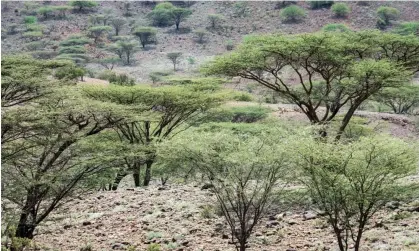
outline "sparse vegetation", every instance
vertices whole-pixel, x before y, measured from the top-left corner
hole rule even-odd
[[[198,29],[194,31],[194,34],[196,38],[196,41],[201,44],[203,44],[206,40],[206,39],[208,32],[203,29]]]
[[[209,23],[210,21],[210,26],[211,28],[215,28],[218,27],[219,23],[223,20],[223,16],[218,14],[209,14],[208,17]]]
[[[419,206],[418,153],[419,111],[419,23],[415,21],[417,4],[413,2],[386,3],[326,1],[231,2],[203,1],[70,1],[28,1],[2,2],[1,125],[1,178],[2,250],[152,250],[277,250],[300,249],[354,251],[383,249],[412,251],[419,248],[419,243],[415,240]]]
[[[399,10],[398,10],[395,8],[384,6],[382,6],[377,9],[377,14],[378,18],[377,23],[377,27],[383,29],[390,25],[392,20],[397,20],[400,14]]]
[[[326,32],[347,32],[351,30],[344,24],[336,23],[338,24],[328,24],[323,27],[322,30]]]
[[[296,22],[302,20],[306,15],[305,11],[301,8],[296,5],[291,5],[281,10],[280,15],[283,21],[288,22]]]
[[[339,18],[343,18],[348,16],[350,12],[350,7],[345,3],[334,3],[331,8],[331,9],[335,16]]]

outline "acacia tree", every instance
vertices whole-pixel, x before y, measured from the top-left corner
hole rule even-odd
[[[122,60],[123,60],[126,65],[130,65],[131,63],[131,59],[136,52],[139,51],[139,45],[137,41],[128,39],[122,39],[113,44],[108,47],[108,50],[118,55],[118,57]]]
[[[82,11],[83,9],[96,7],[98,5],[96,1],[89,0],[81,1],[80,1],[73,0],[69,2],[69,5],[74,7],[78,8],[79,11]]]
[[[278,129],[273,135],[261,134],[257,136],[251,136],[247,133],[238,132],[234,134],[225,130],[220,132],[197,132],[184,134],[161,147],[158,152],[160,160],[170,166],[176,165],[195,172],[204,174],[210,184],[231,231],[232,241],[235,245],[237,250],[244,251],[248,244],[248,240],[254,228],[265,213],[275,198],[280,195],[287,182],[290,169],[286,149],[287,141],[286,137],[278,137]]]
[[[94,43],[96,44],[100,38],[112,30],[112,27],[108,26],[93,26],[88,29],[88,37],[92,38],[94,39]]]
[[[221,103],[222,97],[216,93],[212,93],[208,91],[201,91],[188,87],[173,86],[171,87],[167,86],[156,88],[140,86],[132,86],[128,87],[116,86],[105,88],[97,88],[89,87],[84,90],[87,96],[100,100],[109,101],[133,107],[138,106],[143,106],[145,110],[150,112],[150,116],[147,118],[134,119],[128,123],[119,124],[115,129],[121,141],[126,141],[133,145],[143,146],[146,158],[125,158],[125,168],[122,169],[115,181],[114,189],[116,189],[120,179],[129,172],[134,171],[135,186],[140,186],[140,166],[145,164],[145,172],[143,185],[149,185],[151,178],[151,169],[156,158],[155,147],[156,143],[174,136],[179,132],[188,128],[188,123],[198,118],[198,116],[207,110]]]
[[[215,62],[209,63],[202,71],[207,74],[221,74],[231,76],[238,76],[255,81],[263,86],[273,90],[283,97],[296,104],[312,123],[324,125],[329,123],[345,107],[344,115],[336,139],[340,138],[356,109],[366,100],[385,87],[398,87],[411,77],[413,73],[419,70],[419,38],[412,36],[402,36],[374,31],[363,31],[334,34],[320,33],[289,36],[276,35],[258,36],[248,37],[244,42],[235,52],[216,58]],[[326,131],[322,131],[322,135],[327,135]]]
[[[374,97],[375,100],[391,108],[394,113],[401,114],[407,113],[413,108],[419,104],[419,86],[415,85],[408,85],[398,88],[385,88],[376,95]]]
[[[414,149],[404,142],[393,138],[375,136],[377,137],[363,138],[350,144],[339,142],[329,143],[313,139],[309,139],[304,142],[298,142],[295,153],[297,166],[303,171],[299,176],[300,181],[305,185],[317,208],[325,213],[324,217],[333,229],[341,251],[349,251],[352,242],[355,251],[360,250],[362,236],[366,225],[372,217],[390,201],[395,200],[400,194],[401,178],[409,175],[417,166],[417,157]]]
[[[180,22],[184,21],[186,18],[192,14],[192,12],[191,10],[186,8],[174,7],[175,8],[171,9],[170,13],[174,21],[176,26],[176,30],[180,30],[179,29]]]
[[[118,36],[120,31],[124,26],[126,24],[126,20],[124,18],[120,18],[116,17],[112,19],[110,23],[114,28],[115,30],[115,36]]]
[[[180,52],[172,52],[167,54],[167,58],[172,61],[173,65],[173,68],[175,72],[176,70],[176,66],[179,62],[182,55],[182,53]]]
[[[148,44],[155,43],[156,37],[156,30],[150,27],[139,27],[134,31],[134,35],[138,37],[140,41],[143,48]]]
[[[32,239],[36,227],[58,206],[90,177],[103,171],[106,162],[111,162],[113,158],[109,151],[108,146],[115,152],[110,143],[103,143],[99,136],[102,131],[113,126],[123,119],[124,109],[118,105],[83,99],[78,93],[78,89],[74,87],[59,87],[67,82],[51,78],[50,71],[42,71],[25,79],[19,76],[32,67],[38,69],[57,62],[51,61],[47,63],[28,59],[7,59],[2,59],[2,75],[7,78],[8,84],[12,83],[18,91],[27,88],[22,96],[14,96],[14,103],[2,96],[2,104],[9,104],[2,108],[2,153],[6,156],[2,160],[2,197],[7,203],[11,203],[17,208],[18,216],[15,237]],[[28,100],[28,92],[33,90],[27,87],[30,83],[35,85],[42,79],[50,80],[44,82]],[[21,83],[21,88],[17,87]]]

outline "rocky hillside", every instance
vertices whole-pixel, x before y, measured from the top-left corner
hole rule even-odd
[[[199,1],[192,4],[189,8],[193,11],[191,16],[182,24],[179,32],[175,32],[175,26],[158,28],[156,45],[135,54],[135,65],[128,67],[118,67],[117,70],[132,75],[140,82],[149,82],[148,74],[153,71],[166,71],[172,68],[170,61],[165,57],[168,52],[178,51],[183,53],[183,57],[178,74],[191,74],[196,70],[198,65],[214,56],[227,52],[226,45],[229,40],[236,46],[248,34],[279,33],[289,34],[319,31],[324,25],[331,23],[342,23],[355,30],[375,28],[377,19],[376,9],[380,6],[389,6],[397,8],[400,12],[400,17],[397,22],[415,21],[419,20],[419,2],[402,2],[376,1],[363,4],[356,2],[347,2],[352,11],[347,18],[341,19],[335,18],[331,10],[326,8],[311,10],[308,2],[297,2],[307,13],[307,17],[297,23],[285,23],[280,20],[280,9],[277,2],[247,2],[244,16],[240,17],[236,15],[236,2],[230,1],[221,2]],[[42,17],[38,18],[39,23],[46,27],[42,40],[48,42],[45,49],[49,50],[54,45],[50,41],[59,42],[72,34],[85,32],[89,26],[89,16],[96,14],[103,14],[107,9],[111,9],[116,16],[123,16],[124,10],[124,2],[118,1],[102,1],[95,10],[88,12],[70,12],[65,19],[49,18],[45,21]],[[25,51],[25,45],[27,41],[22,36],[24,26],[23,2],[9,2],[2,10],[2,53],[13,53]],[[145,16],[152,10],[154,3],[138,2],[131,2],[131,16],[126,18],[131,27],[140,26],[149,26],[150,22]],[[209,32],[205,44],[196,43],[193,32],[198,29],[205,29]],[[221,14],[224,18],[217,29],[212,29],[208,20],[208,14]],[[11,25],[17,25],[17,34],[6,34]],[[90,63],[89,67],[94,73],[104,69],[98,66]],[[126,25],[121,34],[126,35],[131,35],[130,26]],[[47,3],[53,5],[63,5],[67,2],[55,1]],[[192,58],[193,64],[189,63],[187,58]]]

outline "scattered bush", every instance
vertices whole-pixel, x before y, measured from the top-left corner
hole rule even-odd
[[[35,15],[37,14],[37,10],[39,7],[39,3],[34,1],[26,1],[24,4],[24,8],[25,9],[21,10],[21,14],[30,15]]]
[[[86,49],[82,46],[77,45],[75,46],[69,46],[63,47],[59,50],[59,54],[81,54],[86,53]]]
[[[331,8],[331,9],[335,16],[340,18],[345,17],[347,17],[350,12],[350,7],[345,3],[339,2],[341,3],[334,3]]]
[[[152,81],[152,83],[157,83],[162,81],[164,79],[162,78],[171,74],[170,72],[161,72],[157,71],[155,72],[151,72],[149,75],[149,76]]]
[[[42,32],[44,29],[44,27],[40,25],[36,24],[30,24],[26,25],[26,31],[32,32],[37,31]]]
[[[108,70],[113,70],[114,66],[118,64],[122,60],[118,57],[107,57],[105,58],[99,59],[95,61],[95,62],[99,64]]]
[[[96,7],[98,5],[96,1],[89,0],[83,1],[79,1],[73,0],[69,2],[69,5],[75,7],[73,8],[78,8],[79,11],[82,11],[84,9]]]
[[[238,101],[243,101],[248,102],[253,101],[253,96],[246,92],[237,91],[233,91],[235,92],[232,92],[231,97],[233,100]]]
[[[33,41],[34,40],[38,40],[42,38],[43,36],[42,32],[38,31],[28,31],[30,32],[26,32],[21,35],[25,38]]]
[[[38,21],[37,20],[36,16],[25,16],[24,19],[24,23],[27,24],[34,24]]]
[[[305,11],[303,9],[296,5],[291,5],[281,10],[280,15],[283,21],[288,22],[296,22],[302,20],[306,15]]]
[[[311,9],[330,8],[329,7],[333,5],[334,1],[310,1],[310,5]]]
[[[100,79],[109,81],[112,84],[127,86],[131,86],[135,85],[135,80],[131,78],[126,74],[119,74],[109,70],[106,70],[99,74],[98,78]]]
[[[400,13],[396,8],[382,6],[377,9],[377,17],[378,15],[377,26],[378,28],[383,29],[387,26],[390,25],[392,20],[396,20],[399,17]]]
[[[208,19],[210,23],[210,27],[212,28],[216,28],[221,20],[223,19],[223,16],[218,14],[209,14],[208,17]]]
[[[55,58],[58,54],[58,53],[54,51],[44,50],[37,50],[39,51],[35,51],[31,52],[32,57],[38,59],[42,59],[46,60],[47,59],[51,59]]]
[[[205,42],[206,40],[206,38],[208,33],[203,29],[198,29],[194,31],[195,38],[197,42],[201,44]]]
[[[66,16],[66,13],[73,8],[70,7],[72,6],[62,5],[60,6],[55,6],[54,5],[53,10],[58,12],[58,17],[63,18],[67,17]]]
[[[323,27],[322,30],[326,32],[347,32],[351,30],[344,24],[336,23],[338,24],[328,24]]]
[[[226,50],[229,51],[233,50],[234,46],[233,41],[232,40],[228,40],[226,43]]]
[[[58,68],[55,72],[54,76],[59,79],[73,80],[77,80],[80,77],[82,81],[84,76],[86,72],[83,68],[75,66],[67,66],[69,67],[64,67]]]
[[[37,11],[38,14],[43,15],[44,18],[47,19],[51,13],[52,14],[54,11],[54,9],[50,6],[44,6],[40,8]]]
[[[88,44],[90,42],[89,39],[86,38],[80,35],[74,35],[72,36],[71,36],[65,40],[64,39],[61,43],[60,41],[60,46],[75,46],[79,45],[80,46]]]
[[[264,119],[269,115],[270,109],[264,107],[258,106],[242,106],[244,107],[239,107],[225,108],[210,110],[206,119],[207,122],[222,122],[245,123],[253,123]]]
[[[247,16],[247,15],[249,11],[247,4],[247,2],[237,2],[233,5],[234,9],[234,16],[237,17],[243,17]]]
[[[161,249],[160,245],[156,243],[154,243],[150,244],[147,248],[147,251],[161,251]]]
[[[40,41],[33,41],[35,42],[31,42],[26,44],[26,48],[30,51],[42,50],[45,46],[44,42]]]
[[[419,22],[404,22],[406,23],[402,23],[393,31],[396,33],[402,35],[408,35],[412,34],[418,36],[419,36]]]

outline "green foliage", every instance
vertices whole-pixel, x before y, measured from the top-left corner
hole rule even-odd
[[[38,14],[43,15],[45,19],[47,19],[51,13],[52,14],[54,11],[54,9],[50,6],[44,6],[40,8],[37,11]]]
[[[309,1],[311,9],[330,8],[329,7],[333,5],[334,1]]]
[[[203,67],[203,73],[217,75],[238,76],[256,81],[257,83],[274,91],[283,98],[299,106],[312,123],[324,123],[321,121],[331,121],[344,104],[348,106],[347,117],[341,121],[340,134],[344,131],[355,110],[365,101],[385,87],[399,87],[411,78],[413,72],[418,71],[419,59],[413,51],[419,49],[419,38],[412,36],[403,36],[377,31],[360,31],[362,32],[320,33],[286,36],[282,35],[252,36],[247,37],[244,43],[233,52],[224,56],[220,56],[210,63]],[[312,104],[320,104],[328,109],[334,107],[327,112],[313,116],[313,111],[316,115],[318,107]],[[291,85],[286,84],[291,75],[300,83]],[[343,70],[331,73],[329,67]],[[287,74],[277,74],[275,73],[286,70]],[[398,57],[399,53],[408,53],[403,57]],[[352,101],[350,105],[345,100],[349,97]],[[316,76],[316,81],[308,76]],[[273,63],[281,61],[280,65]],[[311,64],[313,68],[306,67]]]
[[[36,16],[25,16],[24,19],[24,23],[27,24],[34,24],[38,21],[37,20]]]
[[[335,24],[328,24],[323,27],[322,30],[326,32],[348,32],[351,30],[344,24],[339,23]]]
[[[69,46],[63,47],[59,50],[59,54],[82,54],[86,53],[86,49],[82,46],[78,45],[74,46]]]
[[[73,8],[78,8],[79,11],[82,11],[83,9],[96,7],[98,4],[97,2],[92,0],[80,1],[73,0],[69,2],[69,5],[75,7]]]
[[[343,2],[339,3],[334,3],[331,8],[331,9],[335,16],[340,18],[343,17],[347,17],[351,11],[349,6],[345,3],[341,3]]]
[[[165,3],[160,3],[155,6],[151,13],[150,13],[146,16],[152,21],[153,25],[158,26],[166,26],[171,25],[173,24],[173,20],[171,12],[175,8],[172,3],[167,2],[163,2]]]
[[[206,38],[208,34],[208,32],[203,29],[198,29],[194,31],[195,38],[197,42],[202,44],[203,43],[206,41]]]
[[[360,241],[366,225],[376,212],[384,207],[387,202],[394,200],[399,194],[400,179],[416,169],[417,161],[417,156],[412,148],[408,144],[397,139],[386,137],[369,137],[350,143],[337,142],[331,143],[310,139],[300,142],[296,146],[298,155],[296,157],[297,165],[302,168],[302,174],[298,175],[307,188],[316,206],[325,212],[324,216],[333,229],[341,251],[348,250],[345,247],[349,240],[353,240],[355,250],[360,250]]]
[[[13,210],[19,214],[19,220],[16,230],[16,237],[32,239],[36,227],[41,224],[46,217],[74,191],[80,192],[89,189],[87,185],[89,178],[100,173],[112,160],[109,150],[111,146],[108,142],[104,143],[99,135],[100,132],[113,126],[116,122],[113,118],[119,114],[123,114],[123,109],[113,113],[115,106],[82,98],[80,93],[69,75],[76,67],[69,61],[48,60],[44,61],[26,57],[14,57],[2,57],[2,108],[13,106],[2,114],[2,126],[7,129],[3,132],[2,143],[2,195],[5,200],[16,202]],[[63,77],[57,80],[56,76]],[[27,211],[31,212],[29,217]]]
[[[120,31],[124,26],[126,24],[126,20],[123,18],[116,17],[112,18],[110,23],[113,27],[115,30],[115,36],[118,36]]]
[[[176,30],[180,30],[179,29],[180,22],[184,21],[186,18],[192,14],[192,12],[190,9],[184,8],[174,7],[171,11],[170,13],[173,20],[176,26]]]
[[[62,6],[53,6],[53,10],[58,12],[58,16],[61,18],[65,18],[66,17],[66,13],[73,8],[70,6],[64,5],[60,5]]]
[[[132,40],[129,38],[125,39],[122,39],[118,40],[115,44],[111,44],[107,49],[112,52],[116,54],[126,65],[130,65],[132,61],[132,58],[134,55],[139,49],[139,43],[136,41]]]
[[[180,86],[186,87],[191,90],[199,92],[206,91],[214,92],[219,91],[222,89],[221,87],[224,82],[224,80],[215,78],[185,78],[172,77],[168,78],[165,78],[165,84]]]
[[[210,27],[212,28],[216,28],[223,19],[223,16],[219,14],[209,14],[208,17],[208,19],[210,23]]]
[[[25,45],[28,50],[31,51],[41,50],[44,49],[45,45],[44,42],[40,41],[36,41],[28,43]]]
[[[397,88],[393,88],[389,87],[383,89],[372,98],[377,101],[391,108],[394,113],[401,114],[409,113],[413,109],[419,105],[419,86],[411,84],[410,85],[406,85],[402,87]]]
[[[401,35],[414,35],[419,36],[419,22],[405,22],[400,24],[395,28],[394,32]]]
[[[221,108],[213,110],[210,110],[205,118],[205,122],[222,122],[243,123],[253,123],[261,120],[268,117],[270,110],[271,109],[259,106],[245,106],[241,107]]]
[[[21,11],[22,14],[29,15],[35,15],[37,14],[37,10],[39,6],[39,3],[37,2],[28,1],[24,3],[24,9],[22,10]]]
[[[148,244],[147,251],[161,251],[161,247],[160,245],[156,243],[153,243],[149,245]]]
[[[59,69],[57,69],[54,76],[59,79],[69,80],[73,80],[77,81],[78,79],[79,78],[84,76],[86,72],[83,68],[78,67],[74,66],[70,66],[66,67],[63,67]]]
[[[37,31],[42,32],[44,28],[45,27],[37,24],[27,24],[26,27],[26,31],[33,32],[33,31]]]
[[[173,63],[173,70],[176,71],[176,66],[180,61],[180,57],[181,59],[182,53],[180,52],[169,52],[171,53],[167,53],[167,55],[166,55],[169,60]]]
[[[283,21],[288,22],[296,22],[302,20],[306,15],[305,11],[303,9],[296,5],[291,5],[281,10],[280,15]]]
[[[155,232],[151,231],[153,232],[147,232],[146,237],[149,240],[157,239],[162,238],[162,234],[159,232]]]
[[[396,8],[384,6],[382,6],[377,9],[377,14],[378,18],[377,23],[378,28],[384,29],[386,26],[390,25],[392,20],[397,20],[400,14],[399,10],[396,9]]]
[[[156,43],[156,35],[157,31],[154,29],[150,27],[139,27],[135,29],[134,34],[134,35],[138,37],[143,48],[145,48],[145,46],[149,44]]]
[[[82,46],[88,44],[90,42],[89,39],[82,36],[70,36],[70,37],[60,42],[60,46]]]
[[[106,69],[109,70],[113,70],[114,66],[121,62],[121,59],[118,57],[104,57],[106,58],[97,59],[95,62],[101,65]]]
[[[161,72],[157,71],[155,72],[151,72],[149,75],[150,79],[151,79],[153,84],[156,83],[162,82],[163,81],[163,77],[167,76],[171,74],[170,72]]]
[[[281,190],[281,183],[287,180],[290,170],[288,161],[287,152],[284,147],[289,141],[280,129],[276,128],[276,135],[282,136],[277,136],[266,134],[256,137],[243,133],[231,134],[224,130],[216,133],[198,132],[185,134],[162,146],[159,151],[159,157],[168,165],[179,167],[177,172],[192,175],[199,172],[204,174],[207,180],[214,186],[210,189],[215,195],[225,217],[231,229],[237,249],[244,250],[253,229],[268,208],[273,199],[273,188],[275,187]]]
[[[105,35],[111,31],[112,31],[112,27],[108,26],[93,26],[88,29],[88,37],[93,38],[95,44],[98,42],[101,37]]]
[[[28,31],[30,32],[26,32],[22,34],[23,37],[32,41],[34,40],[38,40],[42,38],[43,37],[43,33],[39,31]]]
[[[126,74],[119,74],[114,72],[110,70],[105,70],[97,77],[100,79],[106,80],[108,81],[112,84],[124,86],[131,86],[135,85],[135,80],[131,78]]]

